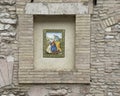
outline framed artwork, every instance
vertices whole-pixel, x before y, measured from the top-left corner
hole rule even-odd
[[[44,29],[43,32],[43,57],[46,58],[64,58],[65,56],[65,30],[63,29]]]

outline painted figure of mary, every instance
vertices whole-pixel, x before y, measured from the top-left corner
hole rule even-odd
[[[54,34],[54,39],[49,40],[49,44],[46,50],[46,52],[50,54],[51,53],[56,53],[56,54],[62,51],[60,44],[61,46],[61,44],[59,36],[55,35]]]
[[[55,43],[54,40],[51,44],[51,49],[52,53],[53,53],[57,52],[57,48]]]
[[[54,53],[57,52],[57,48],[55,42],[53,41],[51,42],[49,42],[49,44],[46,50],[46,52],[50,54],[50,53]]]

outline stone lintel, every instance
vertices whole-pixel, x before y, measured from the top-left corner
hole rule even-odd
[[[26,14],[34,14],[38,15],[36,14],[47,15],[61,15],[66,14],[64,15],[69,15],[72,14],[70,15],[81,14],[88,14],[89,13],[88,9],[88,5],[84,5],[83,3],[27,3],[26,8],[25,6],[25,10]]]

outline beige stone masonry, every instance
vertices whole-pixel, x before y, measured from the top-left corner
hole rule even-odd
[[[59,2],[57,3],[64,2],[88,2],[90,0],[34,0],[34,2]]]
[[[116,24],[118,21],[115,20],[115,16],[111,17],[105,19],[101,21],[101,24],[102,28],[106,28]]]
[[[31,26],[32,20],[29,18],[33,19],[32,18],[32,16],[26,15],[25,16],[21,15],[18,17],[24,20],[18,24],[20,24],[22,26],[19,31],[19,67],[20,65],[19,72],[19,83],[89,83],[90,81],[90,69],[89,71],[90,65],[90,15],[76,15],[76,22],[75,45],[75,67],[74,71],[66,72],[43,72],[34,70],[33,57],[33,33],[32,24]],[[26,18],[29,19],[30,21],[26,21]],[[28,32],[27,29],[27,28],[30,28]],[[26,33],[28,35],[26,35],[22,33]]]
[[[75,37],[75,59],[74,70],[72,71],[41,71],[35,70],[34,65],[34,55],[33,51],[34,45],[33,40],[33,25],[34,27],[33,16],[35,14],[26,14],[24,9],[26,4],[26,2],[19,3],[22,1],[17,1],[17,5],[16,6],[17,8],[17,12],[19,20],[18,26],[19,36],[19,75],[19,83],[90,83],[90,15],[89,13],[85,14],[78,14],[74,13],[73,15],[75,15]],[[57,13],[57,15],[60,15],[60,13]],[[50,13],[46,15],[51,15]],[[40,12],[39,15],[41,15]],[[68,14],[67,14],[65,15],[70,15]],[[53,15],[55,15],[54,13]]]

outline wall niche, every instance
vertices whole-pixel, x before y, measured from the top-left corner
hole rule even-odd
[[[75,43],[74,43],[75,25],[75,16],[73,16],[67,15],[69,16],[63,15],[51,16],[39,15],[35,15],[34,18],[34,65],[36,70],[49,71],[70,71],[74,70],[74,47]]]
[[[90,83],[90,15],[88,7],[88,5],[84,5],[83,2],[75,3],[67,3],[63,2],[59,3],[46,3],[41,2],[37,3],[26,3],[25,8],[23,13],[19,12],[19,8],[17,8],[18,17],[20,22],[19,23],[19,46],[19,83],[73,83]]]

